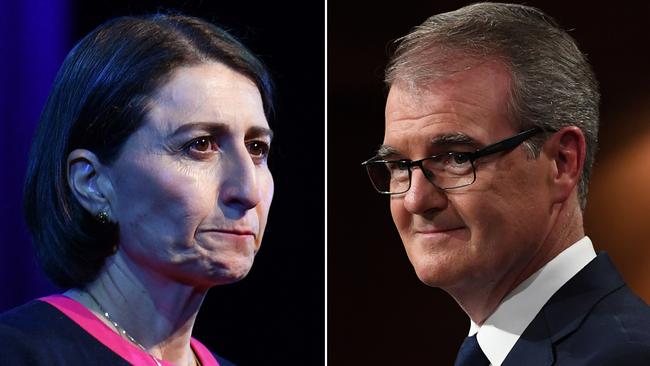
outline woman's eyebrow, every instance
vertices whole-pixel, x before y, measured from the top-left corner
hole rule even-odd
[[[273,131],[269,128],[260,126],[254,126],[248,129],[246,134],[247,136],[260,137],[267,137],[271,140],[272,140],[274,135]]]
[[[220,134],[229,129],[228,124],[219,122],[190,122],[184,124],[180,126],[168,136],[173,137],[195,130],[200,130],[205,131],[211,134]]]
[[[189,122],[191,123],[186,123],[178,127],[175,131],[170,134],[170,137],[173,137],[184,134],[190,131],[196,130],[200,130],[214,135],[221,134],[230,129],[229,123],[215,122]],[[253,126],[247,130],[247,135],[259,137],[264,136],[272,139],[274,134],[272,130],[269,128],[261,126]]]

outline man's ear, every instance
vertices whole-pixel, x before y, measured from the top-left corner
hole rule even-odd
[[[91,215],[95,216],[101,212],[105,212],[109,218],[113,218],[109,198],[112,191],[112,185],[106,174],[106,167],[102,164],[94,153],[88,150],[82,149],[77,149],[68,154],[67,165],[67,181],[72,193],[77,200]]]
[[[568,200],[574,190],[578,189],[577,187],[582,175],[586,151],[586,145],[583,132],[577,126],[569,126],[561,129],[555,133],[548,139],[544,145],[544,150],[547,155],[554,163],[553,165],[554,169],[551,178],[553,189],[553,201],[559,203]]]

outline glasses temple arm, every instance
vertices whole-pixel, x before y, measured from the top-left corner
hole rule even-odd
[[[529,130],[522,132],[514,136],[501,141],[476,151],[470,155],[471,160],[475,160],[481,157],[489,155],[496,153],[513,149],[522,143],[529,138],[533,136],[538,133],[542,132],[543,130],[539,128],[534,128]]]

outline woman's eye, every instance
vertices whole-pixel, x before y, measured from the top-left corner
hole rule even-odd
[[[218,146],[216,142],[213,137],[207,136],[203,136],[205,137],[200,137],[193,140],[186,144],[183,149],[190,153],[197,153],[201,154],[213,152],[218,150]]]
[[[247,148],[252,157],[256,158],[260,158],[264,159],[268,157],[270,149],[270,147],[268,143],[261,141],[252,141],[247,143]]]

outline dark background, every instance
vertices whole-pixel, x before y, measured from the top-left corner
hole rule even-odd
[[[399,1],[383,7],[380,3],[330,0],[328,4],[328,353],[329,365],[452,365],[458,348],[469,328],[468,318],[443,290],[430,288],[419,282],[407,258],[390,216],[387,198],[375,193],[360,163],[373,155],[383,138],[383,114],[386,91],[382,81],[390,43],[433,14],[453,10],[470,3],[465,1]],[[537,6],[557,20],[577,41],[590,60],[601,86],[602,98],[601,146],[593,176],[585,222],[586,230],[598,248],[608,251],[630,285],[648,301],[650,297],[650,251],[648,241],[650,234],[650,88],[650,31],[648,27],[650,7],[647,2],[527,1],[528,5]]]
[[[270,123],[275,132],[274,149],[270,161],[276,188],[264,242],[249,276],[238,284],[214,288],[207,296],[195,327],[195,336],[214,351],[240,365],[324,365],[324,180],[324,40],[324,4],[312,1],[308,6],[298,2],[242,1],[138,1],[8,0],[0,4],[0,161],[2,165],[0,211],[0,311],[57,291],[43,276],[35,261],[21,212],[21,191],[30,140],[54,76],[66,54],[78,40],[105,20],[111,17],[174,10],[201,17],[222,26],[240,39],[269,66],[276,83],[276,116]]]

